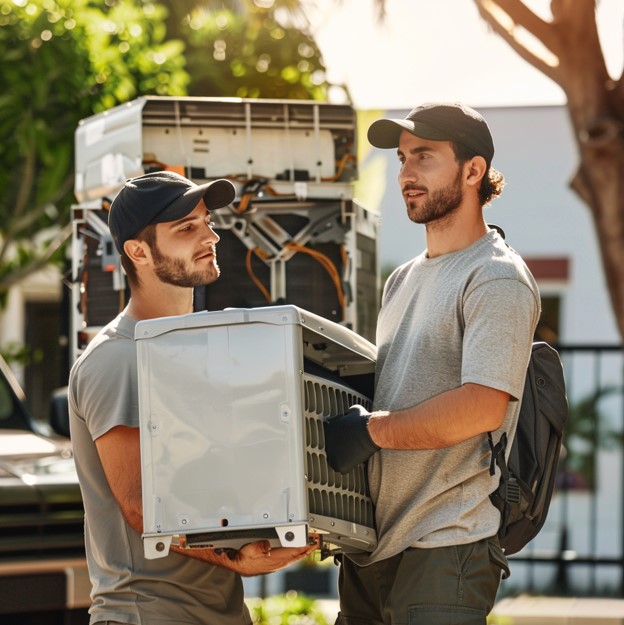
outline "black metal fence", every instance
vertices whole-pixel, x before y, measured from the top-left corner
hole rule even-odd
[[[624,596],[624,404],[623,399],[624,377],[624,354],[621,346],[591,345],[559,345],[558,349],[564,364],[570,416],[564,439],[564,450],[560,464],[557,488],[546,523],[538,536],[523,550],[512,558],[512,577],[502,585],[501,592],[507,594],[514,592],[584,596]]]

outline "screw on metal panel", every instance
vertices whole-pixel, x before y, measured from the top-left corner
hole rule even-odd
[[[161,552],[165,550],[165,544],[162,542],[158,542],[155,546],[156,551],[157,551]]]
[[[268,513],[264,513],[263,516],[264,519],[268,519],[269,518],[269,514]]]
[[[188,523],[187,519],[182,519],[181,522],[182,525],[186,525]]]
[[[295,536],[294,533],[289,531],[284,536],[286,540],[290,542],[290,541],[294,540]]]

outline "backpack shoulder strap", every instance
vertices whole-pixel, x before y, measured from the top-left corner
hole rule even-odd
[[[498,442],[494,444],[491,431],[487,432],[489,446],[491,451],[490,467],[489,472],[492,477],[495,473],[495,468],[497,464],[501,472],[501,477],[506,480],[509,476],[509,472],[505,458],[505,454],[508,442],[507,432],[503,432]]]

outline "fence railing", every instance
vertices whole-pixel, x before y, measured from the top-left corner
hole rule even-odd
[[[502,586],[508,586],[507,592],[517,590],[561,595],[624,596],[624,404],[623,400],[624,378],[624,354],[620,345],[558,345],[558,350],[564,364],[570,416],[564,439],[564,451],[560,462],[557,488],[546,523],[540,534],[520,553],[512,557],[512,578]]]

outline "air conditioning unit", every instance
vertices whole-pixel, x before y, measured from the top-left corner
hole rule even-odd
[[[194,97],[141,97],[80,121],[75,134],[75,195],[80,203],[106,196],[112,199],[126,179],[153,170],[172,169],[196,181],[228,177],[237,186],[237,195],[243,197],[251,187],[279,197],[292,195],[331,199],[351,197],[351,182],[357,178],[356,145],[356,114],[352,106],[311,101]]]
[[[347,474],[335,473],[328,464],[324,449],[323,421],[344,412],[355,402],[371,408],[376,352],[372,344],[349,329],[293,305],[248,309],[232,309],[141,321],[136,328],[140,414],[145,555],[150,559],[167,555],[171,542],[182,537],[188,547],[238,547],[254,540],[269,539],[273,545],[304,546],[312,533],[320,534],[325,555],[340,551],[372,551],[376,544],[373,509],[368,491],[365,464],[359,465]]]

